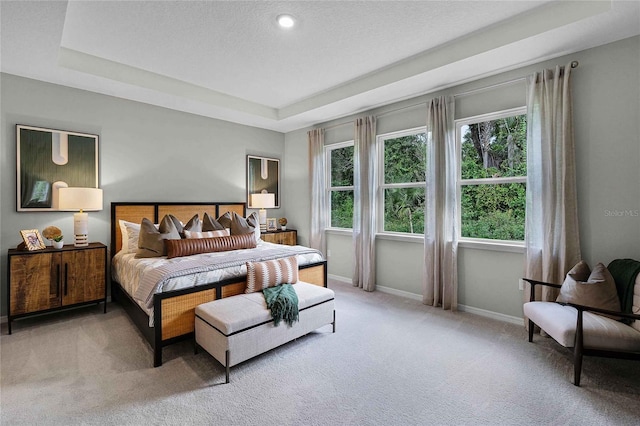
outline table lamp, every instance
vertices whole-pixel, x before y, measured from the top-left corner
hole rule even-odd
[[[261,232],[266,232],[266,208],[275,208],[275,194],[271,193],[256,193],[251,195],[251,208],[259,208],[259,220]]]
[[[103,209],[103,190],[98,188],[78,187],[67,187],[58,189],[59,201],[58,206],[60,210],[74,211],[78,210],[79,212],[74,214],[74,231],[75,237],[74,246],[79,247],[88,246],[88,214],[83,211],[98,211]]]

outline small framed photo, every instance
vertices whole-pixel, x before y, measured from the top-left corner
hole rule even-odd
[[[30,251],[38,250],[46,248],[44,241],[40,233],[36,228],[31,230],[21,230],[20,232],[24,242],[26,248]]]
[[[267,227],[267,231],[276,231],[277,229],[277,219],[275,218],[267,218],[266,227]]]

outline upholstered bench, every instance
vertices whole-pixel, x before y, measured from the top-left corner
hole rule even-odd
[[[220,299],[196,306],[195,333],[196,345],[203,348],[226,368],[226,383],[229,383],[229,372],[231,367],[274,348],[311,332],[325,325],[332,324],[335,333],[334,292],[327,288],[299,281],[293,285],[298,298],[299,320],[290,326],[283,322],[275,326],[262,292],[243,294]]]

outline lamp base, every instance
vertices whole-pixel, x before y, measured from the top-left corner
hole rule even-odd
[[[75,247],[84,247],[88,246],[88,235],[86,234],[81,234],[79,235],[75,235],[75,239],[74,244]]]
[[[83,247],[88,246],[88,214],[83,212],[79,212],[74,214],[74,231],[75,237],[74,246],[79,247]]]
[[[266,219],[267,213],[266,209],[260,209],[258,213],[259,213],[259,218],[260,228],[261,232],[266,232],[267,230]]]

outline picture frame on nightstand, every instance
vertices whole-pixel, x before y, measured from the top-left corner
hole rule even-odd
[[[275,231],[277,231],[277,219],[275,218],[267,218],[266,223],[266,228],[268,232]]]
[[[22,230],[20,231],[22,238],[24,242],[24,246],[30,251],[40,250],[46,248],[44,241],[40,233],[37,229],[33,229],[29,230]]]

